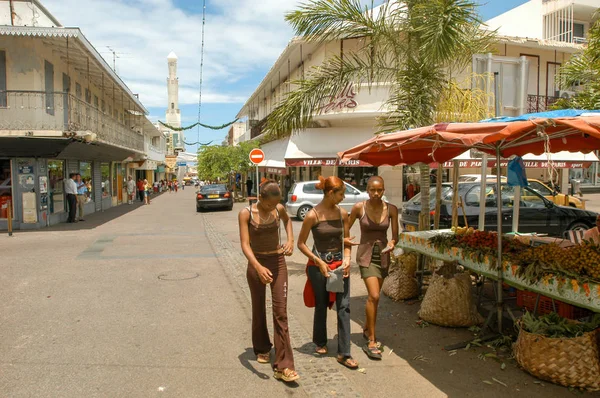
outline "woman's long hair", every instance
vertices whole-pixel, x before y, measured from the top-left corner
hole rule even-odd
[[[337,192],[338,191],[345,190],[345,185],[343,181],[339,177],[333,176],[326,178],[322,177],[324,176],[319,176],[319,180],[320,182],[316,184],[315,188],[322,190],[326,194],[331,191]]]

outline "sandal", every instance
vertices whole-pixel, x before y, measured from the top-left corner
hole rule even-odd
[[[326,355],[328,353],[328,349],[327,346],[323,346],[321,347],[317,346],[317,348],[315,350],[316,353],[320,355]]]
[[[375,343],[378,350],[383,351],[382,348],[383,345],[382,344],[379,340],[378,342],[375,338]],[[369,337],[366,334],[366,330],[363,330],[363,334],[362,335],[365,341],[366,340],[368,342],[370,341]]]
[[[357,361],[355,360],[350,356],[345,356],[339,357],[338,355],[337,360],[337,362],[346,367],[350,369],[357,369],[359,365]]]
[[[270,363],[270,351],[269,353],[257,354],[257,362],[263,364]]]
[[[293,382],[299,379],[300,377],[296,371],[288,368],[286,368],[281,371],[282,370],[275,370],[274,373],[274,378],[278,380],[281,380],[285,382]]]
[[[370,341],[366,343],[365,343],[362,348],[363,350],[370,359],[379,360],[383,359],[382,358],[381,352],[377,346],[377,345],[373,347],[369,344],[374,341]]]

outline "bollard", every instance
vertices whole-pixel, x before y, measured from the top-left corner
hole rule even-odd
[[[10,201],[8,201],[7,213],[8,233],[9,237],[13,236],[12,227],[12,202]]]

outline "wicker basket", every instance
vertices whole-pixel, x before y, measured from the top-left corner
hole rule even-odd
[[[396,301],[410,299],[418,296],[419,291],[418,288],[418,282],[414,277],[409,275],[399,268],[394,268],[385,279],[382,286],[382,292],[392,299]]]
[[[466,273],[460,273],[449,279],[436,274],[433,275],[428,289],[425,295],[419,311],[420,318],[430,323],[442,326],[455,327],[468,327],[483,323],[483,317],[478,313],[471,294],[471,277]]]
[[[577,338],[551,338],[525,331],[521,328],[517,341],[514,346],[514,354],[518,364],[525,370],[538,378],[568,387],[583,388],[590,390],[600,390],[600,359],[598,343],[599,331],[589,332]]]

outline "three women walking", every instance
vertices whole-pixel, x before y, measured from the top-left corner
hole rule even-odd
[[[266,314],[266,285],[270,283],[274,331],[275,359],[273,363],[274,377],[285,382],[292,382],[298,380],[299,376],[295,370],[293,354],[289,334],[287,313],[288,277],[285,257],[293,254],[294,238],[291,221],[281,202],[281,191],[276,181],[268,181],[261,186],[258,203],[242,210],[239,214],[240,239],[243,252],[248,261],[247,278],[251,294],[252,308],[252,339],[253,349],[259,363],[270,363],[270,354],[272,346],[267,327]],[[281,243],[280,225],[283,220],[287,237],[286,243]]]
[[[323,191],[323,200],[306,214],[299,236],[297,247],[308,259],[306,268],[307,280],[304,292],[305,305],[314,308],[312,340],[317,354],[325,356],[328,352],[327,323],[327,310],[335,304],[337,316],[337,362],[351,369],[358,369],[358,362],[351,356],[350,325],[350,268],[352,247],[358,245],[356,260],[368,292],[368,297],[365,310],[366,318],[362,334],[366,341],[362,349],[372,359],[381,359],[381,346],[376,337],[376,320],[381,288],[389,267],[390,253],[398,240],[398,208],[382,200],[385,190],[383,178],[371,177],[367,183],[368,200],[354,205],[350,215],[338,205],[344,200],[346,187],[343,181],[337,177],[321,178],[316,188]],[[287,311],[288,276],[285,257],[293,254],[294,237],[291,220],[281,202],[281,191],[277,183],[271,180],[261,185],[258,203],[242,210],[239,214],[240,239],[243,252],[248,261],[247,276],[252,302],[252,339],[253,349],[259,363],[270,363],[272,346],[267,327],[265,302],[267,284],[271,289],[274,333],[275,357],[273,363],[274,377],[287,382],[298,380],[299,376],[295,369],[289,333]],[[359,220],[361,232],[360,244],[348,235],[355,220]],[[282,245],[280,224],[284,226],[287,238]],[[311,232],[314,244],[312,248],[308,247],[307,242]],[[388,232],[391,227],[391,237],[388,241]]]

